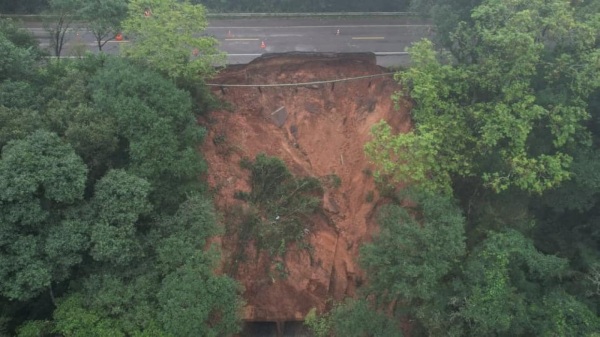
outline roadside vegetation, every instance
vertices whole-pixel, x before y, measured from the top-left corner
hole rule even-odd
[[[361,263],[368,277],[358,299],[346,301],[320,317],[313,314],[307,322],[319,336],[397,336],[410,329],[410,336],[597,336],[600,332],[600,228],[599,224],[600,132],[600,1],[454,1],[413,1],[413,7],[432,15],[437,25],[434,41],[422,40],[409,49],[413,65],[395,76],[405,89],[394,97],[398,104],[411,104],[413,128],[409,133],[395,134],[384,121],[372,128],[373,140],[366,145],[366,152],[377,166],[376,177],[384,187],[408,182],[409,189],[388,195],[392,202],[379,210],[380,234],[361,249]]]
[[[199,178],[207,167],[197,148],[206,131],[197,125],[196,114],[202,112],[201,97],[186,90],[193,81],[188,74],[199,69],[194,63],[192,49],[188,49],[189,61],[179,56],[176,72],[160,63],[137,57],[138,46],[131,47],[131,57],[113,57],[103,54],[68,60],[44,59],[33,38],[8,20],[3,20],[0,33],[0,206],[0,335],[35,336],[229,336],[240,330],[241,288],[232,278],[214,273],[220,261],[218,245],[208,245],[209,238],[222,232],[207,189]],[[206,45],[206,56],[212,53],[211,45]],[[203,77],[198,77],[194,85],[201,86]],[[166,49],[176,55],[180,50]]]

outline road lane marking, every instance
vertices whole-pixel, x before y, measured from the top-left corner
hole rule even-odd
[[[352,37],[352,40],[383,40],[386,38],[382,37]]]
[[[225,41],[259,41],[259,38],[225,38]]]

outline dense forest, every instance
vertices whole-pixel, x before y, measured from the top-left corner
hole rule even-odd
[[[373,128],[374,139],[366,145],[366,152],[379,167],[378,176],[392,201],[379,211],[380,233],[373,242],[362,247],[360,260],[369,277],[360,297],[341,304],[323,316],[310,315],[308,321],[319,336],[399,336],[410,330],[410,336],[600,336],[600,229],[599,214],[600,170],[600,2],[510,0],[506,1],[481,1],[425,0],[412,2],[414,9],[431,15],[437,27],[435,41],[420,41],[410,49],[412,65],[395,76],[406,89],[395,96],[398,104],[412,104],[413,129],[409,133],[394,134],[384,121]],[[393,188],[399,182],[408,182],[411,187],[398,192]]]
[[[196,149],[206,130],[197,125],[196,118],[209,104],[202,90],[188,90],[202,83],[185,76],[192,71],[201,78],[209,75],[199,70],[205,62],[189,58],[178,63],[162,57],[140,59],[146,40],[139,34],[139,44],[128,50],[127,57],[112,57],[102,54],[71,60],[46,59],[31,35],[6,19],[0,25],[0,203],[0,335],[37,336],[228,336],[239,330],[240,290],[234,279],[213,273],[219,261],[219,246],[208,247],[207,239],[221,232],[211,198],[200,178],[207,166]],[[186,13],[194,24],[204,22],[203,12],[190,5],[173,6],[165,2],[170,10]],[[212,40],[197,39],[210,56]],[[137,26],[136,18],[126,18],[123,27]],[[177,59],[179,51],[175,48],[168,54]]]
[[[417,42],[410,50],[412,66],[395,74],[405,90],[394,95],[398,104],[410,104],[413,127],[409,133],[397,134],[384,121],[376,125],[364,150],[378,168],[375,176],[388,202],[378,211],[379,234],[361,249],[361,264],[368,276],[357,298],[334,304],[330,312],[308,314],[307,323],[318,337],[417,336],[600,336],[600,1],[526,0],[414,0],[410,7],[432,17],[437,27],[434,40]],[[220,248],[208,239],[223,232],[202,175],[208,168],[197,148],[206,131],[195,120],[215,104],[202,83],[215,72],[213,65],[223,60],[214,39],[193,34],[207,25],[204,7],[173,0],[109,0],[140,14],[149,3],[155,11],[169,11],[165,21],[134,15],[115,18],[110,9],[89,19],[89,29],[107,37],[121,29],[137,37],[120,58],[102,54],[67,60],[48,59],[33,37],[11,20],[1,19],[0,31],[0,336],[230,336],[240,330],[241,287],[230,277],[216,273]],[[48,7],[42,1],[3,2],[1,10],[26,11],[46,10],[63,19],[82,16],[93,3],[85,0],[50,0]],[[262,11],[271,3],[218,2],[219,10]],[[278,1],[285,10],[304,11],[306,7],[339,10],[334,4]],[[164,35],[172,42],[163,54],[150,51]],[[389,6],[401,6],[395,1],[374,1],[363,6]],[[362,9],[346,2],[345,11]]]

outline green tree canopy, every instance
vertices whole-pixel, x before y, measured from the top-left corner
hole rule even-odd
[[[168,332],[175,328],[193,332],[199,326],[212,335],[229,335],[239,330],[239,292],[235,280],[213,273],[218,259],[218,244],[206,251],[206,241],[220,231],[212,204],[203,193],[200,174],[206,168],[196,148],[205,131],[196,123],[190,94],[150,69],[126,59],[103,55],[59,62],[39,63],[32,49],[31,62],[20,70],[28,72],[26,76],[13,72],[1,81],[0,106],[0,145],[3,149],[0,161],[0,331],[23,336],[176,336]],[[187,290],[192,291],[197,310],[186,313]],[[25,50],[2,36],[17,54]],[[189,321],[174,322],[176,316],[184,313]],[[169,302],[165,299],[172,295],[184,302]],[[181,279],[195,287],[180,288]],[[197,278],[204,282],[192,284]]]
[[[153,186],[152,200],[159,200],[164,209],[176,210],[178,204],[184,200],[187,192],[199,187],[198,175],[206,168],[194,145],[202,140],[205,130],[198,126],[191,111],[192,103],[189,93],[178,89],[170,82],[157,74],[123,60],[115,59],[108,59],[105,65],[90,81],[89,87],[92,92],[93,109],[101,115],[89,118],[104,120],[106,127],[100,130],[107,141],[115,137],[120,140],[114,152],[104,157],[110,157],[109,167],[124,168],[138,176],[148,180]],[[108,125],[114,125],[112,133]]]
[[[378,124],[373,130],[374,140],[367,145],[367,153],[383,172],[398,180],[419,183],[431,190],[449,191],[454,178],[476,178],[498,192],[512,187],[539,193],[554,187],[570,177],[571,148],[579,144],[590,144],[585,123],[589,117],[586,102],[590,94],[598,87],[600,51],[595,47],[598,29],[593,22],[578,21],[568,2],[556,1],[549,2],[535,1],[484,2],[473,10],[470,22],[460,22],[451,38],[456,48],[452,52],[453,58],[441,62],[429,41],[418,42],[411,50],[413,67],[398,74],[397,79],[405,86],[405,92],[398,95],[397,100],[411,99],[414,104],[412,111],[414,129],[406,134],[394,135],[385,123]]]
[[[430,300],[434,297],[442,279],[456,267],[456,263],[465,255],[465,222],[460,210],[447,197],[429,196],[415,191],[408,200],[419,205],[414,211],[419,213],[416,219],[407,209],[394,205],[389,205],[382,208],[379,217],[381,231],[372,243],[364,245],[361,249],[361,262],[370,276],[370,286],[374,289],[387,289],[383,294],[388,302],[398,298],[417,302]]]
[[[20,47],[14,44],[8,37],[3,34],[0,34],[0,82],[9,79],[16,79],[29,78],[33,75],[33,71],[35,62],[35,55],[32,50]]]
[[[329,323],[335,336],[344,336],[361,330],[368,336],[387,336],[392,332],[376,333],[374,331],[397,331],[401,329],[389,321],[410,320],[414,335],[441,336],[481,336],[486,335],[509,336],[588,336],[597,331],[600,321],[589,302],[568,292],[562,279],[570,273],[567,259],[543,253],[536,249],[532,240],[515,230],[488,231],[483,239],[466,246],[465,223],[458,208],[447,198],[423,194],[401,203],[410,206],[407,210],[397,206],[388,206],[382,209],[380,217],[381,232],[372,243],[365,245],[361,251],[361,260],[367,272],[365,301],[344,303],[329,314]]]
[[[124,47],[124,54],[129,57],[146,63],[155,69],[174,79],[184,79],[201,80],[215,73],[215,66],[221,65],[224,60],[224,55],[218,51],[216,38],[201,35],[207,26],[204,7],[200,5],[193,5],[187,0],[183,1],[169,0],[130,0],[129,5],[129,16],[123,23],[124,32],[131,38],[132,43]]]
[[[364,300],[348,300],[342,305],[335,307],[332,312],[330,318],[332,330],[336,336],[359,337],[402,337],[403,335],[399,326],[399,322],[389,315],[372,307],[368,301]]]
[[[198,261],[192,260],[174,272],[166,276],[157,295],[160,308],[158,316],[165,330],[175,336],[205,336],[209,337],[226,336],[236,333],[240,328],[237,318],[241,308],[237,297],[238,285],[231,278],[224,276],[214,276],[204,263],[197,264]]]
[[[87,170],[82,160],[77,156],[69,145],[65,144],[54,134],[43,131],[37,131],[24,139],[12,141],[3,147],[0,163],[0,215],[1,231],[0,288],[3,296],[22,300],[31,298],[49,287],[52,282],[65,280],[69,275],[69,268],[81,261],[81,253],[86,247],[87,241],[84,228],[78,219],[69,219],[63,216],[61,211],[83,199]]]
[[[123,0],[95,0],[91,1],[85,1],[79,10],[78,15],[87,29],[92,32],[96,40],[98,50],[101,51],[104,45],[118,34],[120,29],[121,23],[127,16],[127,1]]]

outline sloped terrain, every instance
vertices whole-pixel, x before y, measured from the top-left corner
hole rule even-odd
[[[371,125],[384,118],[399,131],[407,131],[410,123],[406,107],[395,108],[390,95],[401,88],[390,76],[377,77],[341,82],[298,86],[252,87],[214,87],[214,93],[228,104],[228,108],[212,112],[200,121],[210,131],[202,150],[210,166],[208,180],[215,193],[215,199],[226,226],[231,226],[231,214],[244,207],[244,203],[233,196],[237,191],[249,191],[249,173],[239,166],[243,157],[252,159],[260,153],[281,158],[295,175],[316,177],[322,180],[337,176],[341,184],[324,184],[322,211],[312,217],[311,231],[306,233],[312,247],[311,251],[289,247],[284,260],[288,275],[280,278],[269,270],[269,256],[263,252],[257,253],[252,245],[241,247],[234,234],[223,236],[223,268],[231,272],[243,284],[246,304],[244,319],[250,321],[282,321],[301,320],[312,307],[322,310],[334,300],[340,300],[347,296],[353,296],[364,277],[358,266],[357,259],[360,245],[376,230],[374,212],[379,199],[371,172],[372,168],[363,151],[364,145],[369,139]],[[376,65],[373,54],[285,54],[264,56],[247,65],[227,68],[212,83],[243,84],[304,83],[384,73],[388,71]],[[244,260],[234,253],[242,251],[245,256]]]

